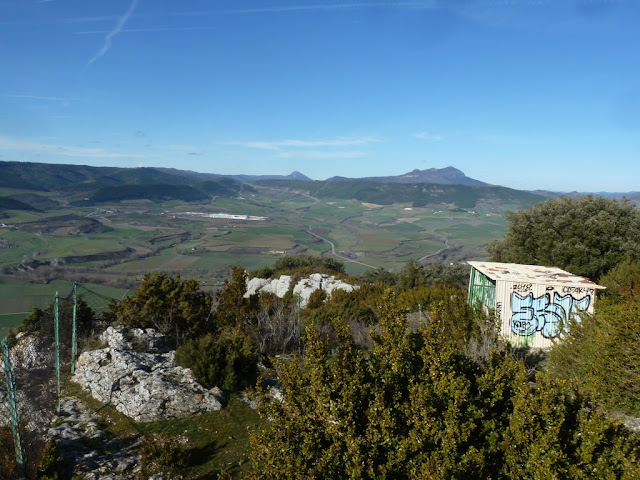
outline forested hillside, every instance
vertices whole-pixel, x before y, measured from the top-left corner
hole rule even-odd
[[[322,181],[305,182],[292,180],[263,180],[255,183],[259,185],[303,191],[311,195],[321,198],[334,198],[349,199],[354,198],[360,201],[376,204],[387,205],[395,203],[409,203],[415,207],[420,207],[429,204],[453,204],[461,208],[474,208],[480,200],[514,204],[527,207],[544,200],[544,197],[532,193],[510,189],[505,187],[411,183],[383,183],[362,180]]]

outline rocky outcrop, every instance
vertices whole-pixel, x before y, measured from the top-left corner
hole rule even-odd
[[[51,368],[54,361],[54,354],[51,341],[42,338],[36,335],[31,335],[21,332],[16,335],[16,344],[10,349],[10,360],[14,370],[23,371],[31,371],[35,369]],[[0,366],[3,367],[3,361],[0,355]]]
[[[27,430],[34,431],[40,430],[50,423],[53,413],[55,398],[52,394],[55,390],[54,355],[52,341],[31,334],[19,333],[16,337],[16,344],[10,349],[9,358],[15,381],[16,393],[16,402],[20,418],[26,422]],[[8,411],[3,407],[7,403],[4,375],[4,365],[3,354],[0,355],[0,426],[9,425],[9,418]]]
[[[100,340],[106,345],[113,348],[124,350],[136,350],[151,353],[168,353],[175,349],[175,343],[168,337],[151,328],[147,329],[134,328],[130,329],[122,327],[115,328],[109,326],[100,336]]]
[[[247,292],[245,297],[258,293],[270,293],[282,298],[290,288],[291,276],[287,275],[282,275],[280,278],[271,280],[259,278],[254,278],[247,281]]]
[[[300,280],[293,286],[293,295],[300,295],[301,301],[301,305],[303,308],[307,306],[310,296],[313,292],[319,289],[324,290],[330,298],[333,291],[338,290],[349,292],[360,287],[346,283],[332,276],[325,274],[316,273]],[[292,277],[288,275],[283,275],[276,279],[271,280],[259,278],[252,278],[247,281],[247,291],[244,297],[248,297],[257,293],[270,293],[282,298],[291,288],[291,283]]]
[[[194,380],[190,369],[177,366],[174,359],[175,352],[161,353],[141,353],[130,350],[133,345],[147,345],[153,350],[161,351],[166,348],[167,339],[151,330],[115,328],[109,327],[101,337],[109,344],[106,348],[82,353],[78,359],[75,374],[72,379],[79,384],[100,402],[112,404],[117,410],[139,422],[153,421],[160,419],[190,416],[201,412],[219,410],[222,406],[224,399],[221,391],[216,388],[208,390]]]
[[[133,480],[139,477],[141,455],[138,450],[140,441],[122,440],[111,436],[99,428],[98,418],[95,413],[91,412],[84,403],[75,397],[61,398],[61,414],[55,418],[54,426],[47,431],[45,439],[56,443],[56,453],[63,458],[69,478],[99,479],[106,478],[113,480]]]

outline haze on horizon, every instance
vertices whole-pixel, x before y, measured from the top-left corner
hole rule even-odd
[[[565,191],[638,191],[640,139],[640,3],[633,0],[446,0],[353,2],[272,0],[173,1],[119,0],[88,2],[80,0],[0,0],[0,41],[11,48],[0,49],[0,160],[133,167],[140,165],[225,174],[287,174],[296,170],[314,179],[398,175],[417,169],[455,167],[474,179],[514,188]]]

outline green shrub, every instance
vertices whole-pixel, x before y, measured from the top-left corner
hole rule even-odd
[[[56,444],[50,441],[44,444],[42,451],[39,468],[38,469],[38,478],[42,480],[56,480],[63,478],[64,470],[64,459],[58,455]]]
[[[145,437],[141,446],[142,466],[145,471],[150,472],[166,472],[175,468],[186,467],[189,461],[189,454],[187,444],[181,439],[174,436],[165,436],[157,434],[152,434]]]
[[[535,385],[531,383],[523,364],[514,360],[506,350],[495,350],[484,360],[469,358],[448,323],[455,310],[445,306],[417,331],[409,329],[404,315],[392,299],[386,299],[370,353],[357,348],[344,322],[335,321],[336,345],[330,345],[315,328],[309,327],[305,340],[305,355],[278,364],[280,381],[285,401],[274,400],[264,393],[259,409],[269,422],[251,437],[254,479],[330,478],[335,479],[394,478],[457,479],[482,478],[505,479],[539,479],[640,478],[640,439],[629,431],[608,421],[585,397],[572,393],[567,384],[539,375]]]
[[[17,468],[13,436],[12,429],[8,426],[2,426],[0,429],[0,480],[11,480],[17,478]]]
[[[283,274],[290,274],[296,272],[301,274],[324,273],[335,273],[344,274],[345,270],[344,263],[332,258],[309,255],[286,255],[278,259],[273,266],[270,273],[272,277],[278,277]]]
[[[559,377],[572,381],[584,392],[592,396],[610,409],[617,410],[640,416],[640,349],[638,345],[640,337],[640,300],[621,303],[616,303],[604,298],[597,306],[596,312],[592,315],[584,315],[580,321],[571,321],[567,332],[550,352],[548,360],[550,370]]]
[[[37,333],[45,335],[53,335],[54,313],[54,304],[52,303],[41,309],[35,306],[31,313],[23,319],[22,323],[17,331],[28,333]],[[88,336],[91,330],[95,316],[95,313],[82,297],[78,297],[76,312],[77,332],[80,337]],[[73,300],[70,298],[59,298],[59,304],[60,335],[66,337],[70,337],[73,313]]]
[[[327,297],[327,293],[321,289],[317,289],[310,294],[307,306],[308,309],[315,309],[323,307],[324,302]]]
[[[506,212],[507,230],[503,241],[492,241],[487,244],[486,250],[492,261],[539,265],[553,265],[575,274],[596,280],[629,256],[640,257],[640,210],[626,199],[620,201],[591,195],[585,195],[577,198],[562,197],[554,199],[549,199],[526,210]]]
[[[628,258],[601,278],[601,283],[607,287],[591,315],[584,314],[579,320],[571,319],[567,330],[549,353],[549,369],[557,376],[575,383],[581,391],[591,396],[610,409],[640,416],[640,349],[638,345],[640,338],[640,263]]]
[[[599,281],[602,286],[606,287],[603,296],[617,302],[640,299],[640,261],[634,259],[629,255],[624,261],[619,264],[602,277]]]
[[[257,367],[258,355],[246,335],[235,330],[227,329],[218,334],[208,334],[203,337],[187,341],[176,350],[176,362],[180,365],[191,369],[196,379],[201,383],[209,387],[217,386],[228,391],[234,391],[255,384],[257,376]]]
[[[162,272],[161,274],[146,274],[142,282],[133,296],[123,298],[120,302],[112,302],[108,316],[110,320],[120,322],[127,326],[143,328],[153,328],[178,340],[210,330],[213,326],[210,320],[212,301],[211,297],[200,290],[198,282],[194,279],[182,280],[178,274],[172,278]]]

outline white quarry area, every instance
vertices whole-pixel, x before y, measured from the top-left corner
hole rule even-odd
[[[186,215],[195,216],[199,216],[209,218],[227,219],[236,220],[264,221],[268,217],[246,215],[242,214],[213,213],[193,212],[185,212]]]
[[[139,422],[151,421],[168,418],[184,417],[207,411],[221,410],[224,399],[222,393],[218,388],[207,389],[194,380],[190,369],[177,366],[174,361],[175,351],[169,351],[167,338],[151,329],[127,329],[123,327],[108,327],[100,338],[109,346],[102,349],[84,352],[79,356],[75,373],[72,380],[78,383],[100,402],[112,404],[117,410]],[[132,350],[133,344],[158,353],[140,353]]]
[[[329,298],[334,290],[342,290],[346,292],[352,292],[360,286],[349,284],[332,276],[325,274],[315,273],[297,282],[293,288],[293,293],[295,296],[300,295],[301,303],[301,307],[306,307],[308,303],[310,295],[316,290],[321,289],[326,292]],[[282,298],[291,289],[292,276],[288,275],[282,275],[277,279],[272,279],[254,278],[247,280],[247,291],[244,296],[246,298],[257,293],[270,293]]]

